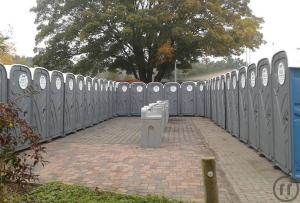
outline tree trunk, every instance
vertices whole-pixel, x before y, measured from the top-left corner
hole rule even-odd
[[[172,67],[172,63],[168,63],[166,64],[161,64],[158,69],[158,72],[154,79],[155,82],[160,82],[163,78],[167,72],[167,70],[168,70]]]

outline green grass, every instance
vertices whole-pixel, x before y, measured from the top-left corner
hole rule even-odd
[[[152,196],[149,195],[144,197],[139,196],[135,196],[120,194],[109,192],[97,192],[85,187],[73,185],[68,185],[61,183],[56,182],[54,183],[49,183],[38,187],[29,193],[23,196],[22,202],[31,203],[103,203],[149,203],[177,203],[180,201],[170,200],[164,197]]]

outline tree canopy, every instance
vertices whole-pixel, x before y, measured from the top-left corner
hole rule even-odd
[[[113,70],[117,69],[124,70],[129,74],[133,74],[136,78],[145,82],[160,81],[164,76],[172,71],[176,60],[181,62],[178,68],[183,69],[190,68],[201,56],[225,56],[241,54],[245,48],[255,49],[263,42],[262,35],[259,30],[262,19],[253,15],[248,5],[250,0],[67,0],[37,0],[37,6],[31,9],[37,14],[35,22],[38,26],[38,33],[36,37],[36,49],[37,55],[34,59],[35,64],[52,69],[70,70],[75,73],[90,74],[96,74],[106,68]]]
[[[0,32],[0,63],[7,64],[11,64],[13,61],[12,55],[11,55],[14,50],[14,48],[12,44],[8,42],[8,40],[9,38],[5,36]]]

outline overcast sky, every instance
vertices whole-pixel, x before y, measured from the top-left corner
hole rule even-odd
[[[299,10],[300,6],[300,0],[251,0],[250,6],[256,16],[263,17],[265,22],[263,25],[262,31],[264,35],[264,39],[267,43],[254,52],[251,52],[250,57],[251,62],[257,62],[260,58],[267,57],[271,57],[273,53],[279,50],[287,50],[289,55],[300,54],[300,50],[296,52],[296,48],[300,48],[300,28],[299,24],[300,14]],[[12,31],[11,36],[16,48],[16,54],[21,55],[30,56],[34,55],[33,50],[35,43],[34,39],[36,32],[36,27],[34,23],[35,15],[28,10],[36,4],[36,0],[0,0],[1,9],[0,16],[0,31],[8,32],[11,26]],[[246,59],[245,54],[242,58]]]

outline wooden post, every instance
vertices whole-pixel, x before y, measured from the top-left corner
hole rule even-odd
[[[217,203],[219,202],[218,197],[218,192],[217,183],[215,158],[211,157],[207,157],[209,158],[203,158],[201,164],[202,164],[202,168],[203,178],[205,190],[205,203]]]

